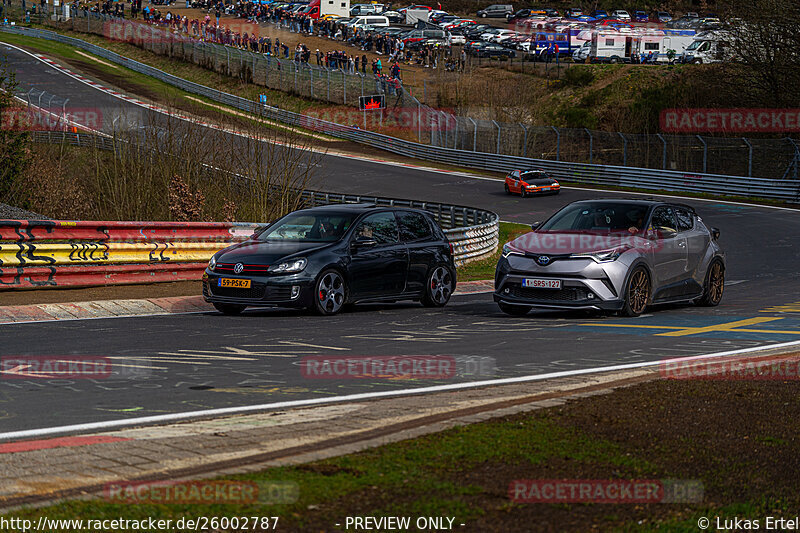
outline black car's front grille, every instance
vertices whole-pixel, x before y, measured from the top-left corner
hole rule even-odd
[[[260,265],[242,264],[243,270],[239,273],[246,274],[267,274],[269,265]],[[235,263],[217,263],[213,272],[228,273],[235,273]]]
[[[251,288],[242,288],[220,287],[216,285],[213,282],[208,284],[214,296],[269,301],[286,301],[291,299],[291,286],[269,286],[263,283],[252,282]],[[203,294],[207,295],[205,285]]]
[[[557,302],[579,302],[588,299],[588,290],[581,287],[564,287],[561,289],[553,289],[533,288],[523,287],[516,285],[510,288],[511,295],[518,298],[522,298],[536,301]]]
[[[251,283],[251,288],[245,288],[220,287],[212,284],[211,289],[213,295],[224,297],[248,299],[261,299],[265,296],[266,285],[262,283]]]

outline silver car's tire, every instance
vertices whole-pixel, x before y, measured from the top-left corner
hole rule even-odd
[[[455,280],[453,275],[449,268],[443,265],[437,265],[429,274],[427,280],[425,294],[422,300],[422,304],[427,307],[442,307],[447,304],[454,290]]]
[[[648,272],[642,265],[634,269],[628,279],[625,294],[625,301],[620,313],[624,316],[633,317],[641,315],[650,303],[651,293],[651,287],[650,276]]]
[[[334,269],[329,269],[322,272],[319,277],[315,286],[314,303],[312,310],[321,315],[334,315],[341,311],[347,300],[347,286],[341,273]]]
[[[698,305],[711,307],[719,305],[722,299],[724,291],[725,268],[721,260],[713,260],[709,267],[703,288],[703,296],[697,301]]]

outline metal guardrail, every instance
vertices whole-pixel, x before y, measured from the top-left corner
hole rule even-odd
[[[0,30],[60,42],[78,47],[135,71],[152,77],[191,93],[203,96],[220,103],[274,120],[360,143],[404,156],[457,166],[499,172],[507,172],[515,169],[537,167],[546,170],[558,179],[570,182],[608,187],[627,187],[658,191],[674,191],[761,198],[800,203],[800,180],[754,178],[709,174],[695,174],[673,171],[554,161],[480,152],[476,152],[426,145],[319,119],[258,103],[186,80],[79,39],[61,35],[51,31],[11,26],[4,26]]]
[[[141,283],[200,279],[207,262],[216,251],[233,243],[243,241],[260,226],[256,223],[97,222],[89,221],[34,221],[0,220],[0,290]],[[479,209],[440,203],[381,197],[352,195],[307,190],[302,192],[303,204],[308,207],[341,203],[362,203],[423,209],[432,213],[453,245],[456,264],[460,265],[493,255],[498,245],[499,219],[495,213]],[[36,130],[30,134],[34,142],[53,144],[60,143],[106,150],[114,150],[114,139],[100,135]]]

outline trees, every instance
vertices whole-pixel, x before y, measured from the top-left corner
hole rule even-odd
[[[27,143],[29,134],[21,128],[25,126],[19,122],[23,115],[21,106],[15,101],[13,94],[17,87],[14,72],[9,70],[4,66],[0,66],[0,201],[13,203],[15,193],[21,185],[21,179],[29,163],[30,154]]]
[[[738,64],[746,68],[737,69],[737,84],[750,101],[766,103],[775,107],[792,107],[800,104],[800,93],[797,89],[800,84],[800,3],[795,0],[764,0],[757,2],[750,0],[732,0],[726,14],[731,40],[731,51]]]

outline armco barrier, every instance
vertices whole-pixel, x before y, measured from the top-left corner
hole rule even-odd
[[[800,202],[800,180],[756,178],[708,174],[698,174],[673,171],[552,161],[497,154],[459,150],[417,143],[314,118],[258,103],[186,80],[79,39],[49,31],[13,26],[3,26],[0,30],[65,43],[82,49],[138,72],[155,78],[186,91],[247,112],[261,115],[267,118],[357,142],[404,156],[464,167],[500,172],[507,172],[514,169],[537,167],[545,169],[558,179],[571,182],[609,187],[627,187],[658,191],[676,191],[772,199],[795,203]]]
[[[0,290],[49,288],[144,283],[200,279],[207,262],[216,251],[233,243],[243,241],[262,225],[251,223],[157,222],[101,222],[34,220],[0,220]],[[432,213],[444,230],[453,245],[457,264],[462,264],[489,256],[496,251],[498,244],[498,218],[496,214],[478,209],[452,205],[408,200],[313,191],[303,191],[304,206],[346,203],[362,203],[423,209]],[[78,134],[51,132],[52,140],[73,141],[78,144]],[[91,136],[80,134],[84,141]],[[48,137],[41,133],[39,141]]]

